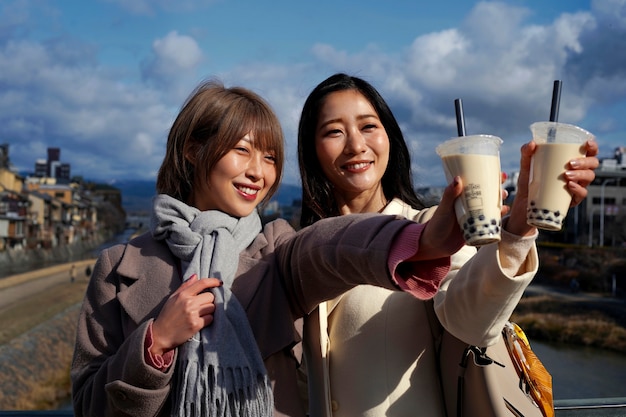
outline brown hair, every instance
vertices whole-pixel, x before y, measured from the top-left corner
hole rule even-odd
[[[267,102],[257,94],[247,89],[240,87],[225,88],[220,82],[212,80],[204,82],[198,86],[186,101],[171,128],[168,137],[165,157],[157,175],[156,189],[158,193],[169,195],[186,203],[194,186],[194,180],[207,179],[213,166],[247,134],[252,132],[254,139],[253,145],[264,152],[270,152],[275,156],[276,180],[265,198],[264,202],[268,201],[278,188],[282,174],[284,151],[284,139],[282,129],[277,117]],[[186,151],[193,151],[197,157],[195,167],[185,157]]]

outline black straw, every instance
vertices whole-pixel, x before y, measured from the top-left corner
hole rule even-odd
[[[455,105],[455,109],[457,126],[458,136],[465,136],[466,134],[464,117],[463,110],[462,99],[458,98],[454,101]]]
[[[553,91],[551,105],[550,118],[550,122],[558,122],[558,116],[560,104],[560,97],[561,93],[562,81],[558,80],[554,80]],[[556,127],[551,127],[548,132],[547,140],[550,144],[555,141],[556,133]]]
[[[560,97],[561,93],[562,81],[560,80],[555,80],[554,82],[551,106],[550,117],[549,121],[554,122],[558,122],[559,109],[560,105]]]

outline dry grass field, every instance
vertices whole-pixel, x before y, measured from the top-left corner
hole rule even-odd
[[[68,399],[70,392],[69,369],[71,362],[75,333],[75,326],[81,301],[89,279],[79,273],[74,283],[65,282],[48,288],[42,292],[0,309],[0,410],[34,410],[55,409]]]

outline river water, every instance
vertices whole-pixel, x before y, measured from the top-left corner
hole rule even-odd
[[[619,354],[604,350],[589,348],[573,347],[565,345],[552,345],[530,340],[532,349],[552,376],[553,380],[553,395],[555,400],[595,398],[626,397],[626,355]]]

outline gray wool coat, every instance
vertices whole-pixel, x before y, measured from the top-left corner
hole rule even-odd
[[[231,289],[245,310],[272,382],[275,400],[275,416],[304,417],[306,410],[299,393],[297,371],[299,359],[293,348],[301,340],[295,322],[323,301],[330,299],[359,284],[370,284],[399,291],[391,276],[387,263],[389,249],[395,235],[412,222],[392,216],[372,215],[350,215],[322,221],[297,233],[286,221],[278,220],[267,224],[252,244],[241,254],[236,278]],[[71,373],[73,403],[75,416],[169,416],[171,382],[176,362],[165,372],[155,369],[146,363],[144,356],[146,331],[150,322],[156,317],[168,297],[182,283],[177,261],[164,242],[154,240],[148,232],[128,242],[105,250],[100,254],[85,296],[78,323],[76,343]],[[449,268],[449,258],[420,264],[418,279],[431,282],[428,288],[436,287]]]

